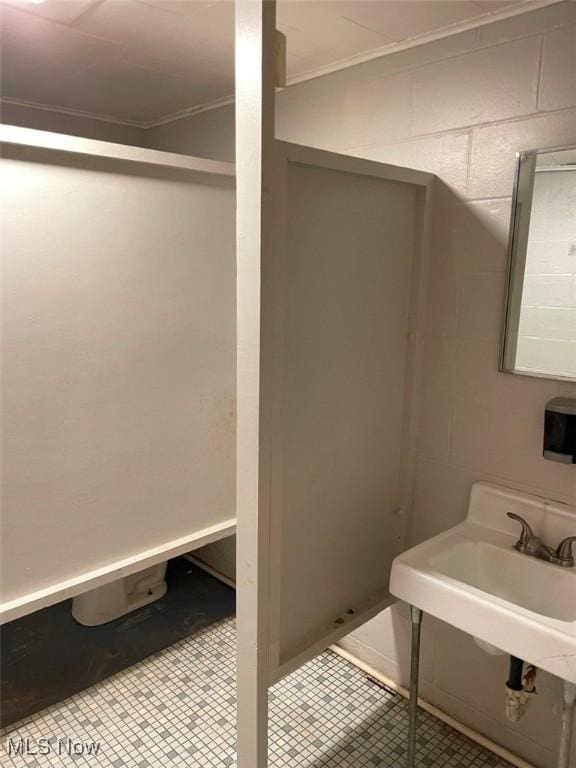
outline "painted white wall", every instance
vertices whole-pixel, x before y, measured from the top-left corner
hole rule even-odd
[[[288,88],[277,97],[277,134],[279,138],[430,171],[440,177],[434,226],[433,259],[428,298],[428,326],[414,511],[414,540],[422,540],[464,519],[471,483],[483,479],[569,502],[576,501],[576,476],[572,468],[542,460],[543,405],[555,395],[576,396],[576,385],[498,373],[509,220],[516,150],[576,143],[576,3],[564,3],[467,32]],[[539,694],[526,718],[516,725],[505,720],[503,701],[506,658],[486,656],[468,636],[428,617],[423,630],[423,695],[432,703],[542,768],[552,768],[559,730],[560,681],[548,676],[539,677]],[[405,607],[397,606],[378,617],[341,643],[350,651],[403,684],[408,680],[409,628]],[[223,107],[208,117],[200,115],[161,129],[163,143],[173,134],[175,150],[230,160],[233,143],[233,107]],[[204,133],[220,120],[221,150]],[[149,139],[153,147],[158,135],[152,129]],[[219,544],[231,554],[234,544]]]
[[[142,166],[72,155],[54,161],[54,153],[4,144],[2,155],[2,242],[8,258],[2,260],[2,438],[5,476],[2,487],[1,610],[37,600],[38,594],[62,593],[72,584],[79,586],[135,557],[147,558],[155,548],[170,550],[181,539],[190,546],[214,526],[228,527],[235,515],[235,335],[234,185],[231,176],[167,171],[146,163],[150,151],[133,151]]]
[[[195,130],[191,131],[188,121],[182,120],[150,131],[134,126],[87,117],[9,103],[0,101],[0,122],[12,125],[142,147],[152,146],[156,149],[215,159],[234,159],[233,107],[230,116],[231,122],[222,120],[220,111],[211,111],[199,114],[195,119]],[[231,579],[235,579],[235,538],[215,542],[194,552],[196,556]]]
[[[523,287],[516,361],[518,368],[528,371],[543,371],[576,378],[576,171],[539,171],[535,176],[526,263],[526,273]]]
[[[362,161],[348,171],[299,164],[297,156],[287,170],[285,250],[282,288],[272,296],[280,318],[272,355],[280,355],[272,447],[272,475],[280,478],[272,484],[272,552],[278,546],[278,563],[274,565],[270,593],[278,595],[278,644],[281,667],[335,630],[334,619],[354,607],[358,614],[378,597],[386,599],[390,568],[401,541],[402,518],[396,512],[404,503],[402,491],[405,474],[398,446],[408,439],[410,424],[405,417],[404,403],[410,399],[415,350],[408,337],[414,322],[413,303],[417,302],[419,279],[417,239],[418,187],[362,174]]]
[[[148,146],[161,150],[220,160],[233,161],[235,152],[234,119],[234,106],[232,105],[219,109],[202,112],[190,118],[178,120],[146,131]]]

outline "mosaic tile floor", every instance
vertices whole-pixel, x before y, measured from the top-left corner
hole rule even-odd
[[[3,732],[0,764],[7,767],[144,768],[153,767],[222,768],[235,766],[235,620],[226,619],[46,710],[9,727]],[[270,692],[270,768],[402,768],[407,718],[405,699],[384,689],[339,656],[327,651],[276,685]],[[504,762],[424,712],[420,716],[417,762],[423,768],[512,768]],[[28,746],[28,755],[14,753]]]

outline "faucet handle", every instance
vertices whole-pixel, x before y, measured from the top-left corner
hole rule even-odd
[[[515,547],[520,553],[530,553],[532,550],[532,546],[536,538],[532,529],[528,522],[519,515],[508,511],[507,516],[508,517],[520,523],[522,527],[521,535],[516,544]]]
[[[556,550],[555,557],[559,564],[566,567],[574,567],[574,558],[572,552],[572,545],[576,540],[576,536],[570,536],[561,541]]]

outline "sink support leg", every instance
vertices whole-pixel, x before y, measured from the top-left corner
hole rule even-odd
[[[420,650],[421,628],[423,614],[422,610],[410,605],[411,627],[411,657],[410,680],[409,715],[407,760],[406,764],[407,768],[415,768],[417,724],[418,696],[419,680],[419,664]]]
[[[564,680],[563,704],[561,734],[558,764],[558,768],[569,768],[573,725],[573,719],[576,701],[576,685]]]

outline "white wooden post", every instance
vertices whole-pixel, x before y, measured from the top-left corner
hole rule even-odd
[[[274,0],[236,0],[236,156],[237,178],[237,515],[238,522],[237,553],[238,678],[237,683],[238,713],[237,730],[238,768],[265,768],[267,764],[267,695],[269,680],[269,549],[270,523],[268,470],[269,452],[261,440],[270,432],[264,428],[267,415],[265,371],[261,369],[262,330],[262,287],[267,279],[262,257],[269,247],[272,229],[270,192],[274,160],[275,4]]]

